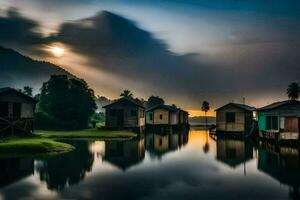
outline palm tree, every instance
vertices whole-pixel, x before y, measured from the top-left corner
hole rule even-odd
[[[207,113],[210,109],[210,106],[208,102],[207,101],[203,101],[202,105],[201,110],[205,112],[206,125],[207,127]]]
[[[130,90],[124,90],[120,95],[121,97],[132,98],[133,96],[133,95]]]
[[[288,84],[287,93],[287,94],[290,100],[295,100],[299,98],[300,88],[299,83],[297,82],[292,82],[289,86]]]

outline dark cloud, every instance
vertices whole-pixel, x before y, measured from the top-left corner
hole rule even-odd
[[[38,44],[42,42],[43,38],[42,34],[37,31],[38,27],[39,29],[39,24],[35,21],[22,16],[18,11],[18,10],[14,8],[11,8],[6,11],[6,16],[4,16],[0,17],[0,43],[3,44],[9,44],[11,43],[21,45],[34,45]]]
[[[54,35],[50,40],[61,42],[70,45],[75,52],[88,57],[91,64],[100,70],[109,72],[117,75],[120,79],[111,81],[119,82],[120,87],[124,87],[122,80],[123,78],[135,80],[137,85],[141,83],[145,86],[144,91],[157,91],[157,94],[162,94],[170,99],[179,101],[184,99],[194,105],[203,98],[220,98],[217,103],[224,101],[224,99],[231,100],[236,98],[240,99],[244,96],[251,96],[260,92],[269,93],[280,90],[284,93],[285,87],[290,81],[300,78],[300,73],[298,69],[299,58],[297,56],[299,49],[299,43],[289,43],[291,42],[277,44],[271,39],[266,42],[260,42],[265,40],[255,38],[245,39],[240,39],[240,43],[228,46],[228,60],[235,60],[230,63],[220,63],[213,65],[206,64],[199,55],[178,55],[170,51],[167,45],[162,41],[154,38],[152,34],[137,27],[135,23],[118,15],[108,12],[102,12],[92,17],[72,22],[62,24],[57,35]],[[251,46],[246,45],[253,40],[258,41]],[[128,85],[127,87],[135,88],[135,85]]]
[[[109,12],[104,11],[93,17],[69,23],[62,24],[57,35],[52,37],[53,42],[60,42],[72,46],[73,50],[82,55],[88,56],[91,63],[99,69],[113,73],[119,76],[121,80],[111,80],[120,82],[120,87],[122,87],[122,78],[135,80],[138,85],[140,82],[147,87],[143,90],[157,91],[157,94],[162,94],[165,96],[171,96],[175,94],[183,95],[188,94],[202,93],[206,90],[212,89],[212,84],[207,84],[209,80],[217,78],[217,70],[207,65],[198,63],[195,55],[178,55],[170,51],[167,45],[162,41],[157,39],[150,33],[137,27],[135,23],[120,16]],[[227,79],[219,79],[218,83],[222,85]]]

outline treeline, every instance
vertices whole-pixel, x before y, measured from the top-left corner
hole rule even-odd
[[[40,93],[34,96],[38,101],[36,108],[35,125],[36,129],[61,130],[69,130],[84,129],[90,127],[94,127],[98,124],[103,124],[105,120],[105,114],[102,106],[106,105],[115,101],[102,96],[95,96],[94,92],[83,79],[75,78],[71,78],[66,75],[52,75],[48,81],[43,84],[40,90]],[[120,98],[129,98],[133,100],[147,108],[165,103],[164,99],[158,96],[151,96],[146,100],[135,97],[130,90],[125,90],[120,94]],[[20,91],[30,96],[33,96],[33,92],[32,87],[26,86]]]

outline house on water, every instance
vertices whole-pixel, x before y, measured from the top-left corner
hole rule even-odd
[[[109,128],[128,128],[139,129],[145,127],[145,108],[141,105],[132,99],[124,97],[117,100],[112,103],[102,107],[105,108],[105,126]]]
[[[0,136],[11,135],[21,133],[29,133],[33,132],[33,128],[34,114],[35,106],[37,102],[34,98],[24,94],[21,92],[12,88],[7,87],[5,88],[0,88]]]
[[[255,108],[247,105],[235,103],[229,103],[217,109],[216,110],[216,130],[217,134],[224,135],[229,135],[236,136],[234,135],[240,136],[244,136],[248,135],[253,127],[254,123],[254,119],[253,115],[254,115]]]
[[[188,112],[185,111],[178,108],[174,106],[166,105],[157,105],[146,110],[146,125],[165,126],[174,126],[187,125],[188,123]]]
[[[286,101],[278,102],[268,105],[257,110],[258,116],[259,136],[263,138],[273,139],[277,141],[282,140],[299,140],[300,112],[300,102],[296,100],[288,100]]]

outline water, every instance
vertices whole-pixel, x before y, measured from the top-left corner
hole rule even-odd
[[[167,135],[149,134],[142,138],[126,141],[105,142],[101,141],[84,141],[76,140],[67,142],[76,146],[76,150],[69,153],[48,158],[0,158],[0,199],[131,199],[176,199],[294,199],[299,199],[300,167],[299,149],[293,147],[276,145],[268,143],[227,139],[212,139],[205,130],[190,130],[190,132]]]

